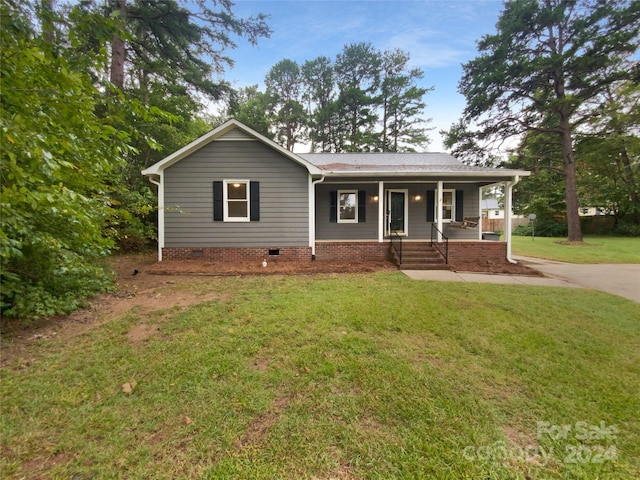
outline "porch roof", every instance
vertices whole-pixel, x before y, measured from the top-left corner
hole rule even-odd
[[[448,153],[430,153],[319,153],[297,154],[302,158],[321,169],[323,174],[328,176],[345,177],[380,176],[438,177],[461,178],[474,177],[504,179],[516,176],[529,176],[529,171],[466,165]]]

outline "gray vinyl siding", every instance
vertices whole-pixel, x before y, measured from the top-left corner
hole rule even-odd
[[[373,202],[372,197],[378,194],[378,184],[318,184],[316,187],[316,240],[377,240],[378,236],[378,202]],[[349,190],[366,191],[366,221],[362,223],[344,223],[330,222],[330,191]]]
[[[474,184],[445,184],[444,189],[464,190],[463,207],[463,217],[480,217],[479,190],[479,186]],[[480,225],[476,228],[464,229],[452,227],[445,223],[444,225],[444,234],[451,239],[479,240],[479,231]]]
[[[373,201],[373,197],[379,195],[378,183],[366,184],[364,183],[318,184],[316,188],[316,240],[378,240],[379,209],[378,202]],[[426,192],[437,188],[436,183],[418,183],[384,182],[384,190],[393,189],[408,191],[408,211],[407,240],[421,240],[430,239],[432,222],[427,222]],[[339,190],[366,190],[366,223],[344,223],[330,222],[330,192]],[[443,189],[463,190],[464,194],[463,203],[463,217],[479,217],[479,184],[467,184],[445,183]],[[445,235],[452,239],[470,239],[474,240],[479,238],[479,229],[469,229],[451,228],[445,222],[443,226]],[[418,201],[414,200],[418,195],[422,198]]]
[[[305,168],[258,141],[228,141],[234,136],[227,134],[222,141],[214,141],[165,170],[165,247],[266,247],[309,246],[308,172]],[[246,180],[260,182],[260,220],[252,222],[222,222],[213,220],[213,181]]]

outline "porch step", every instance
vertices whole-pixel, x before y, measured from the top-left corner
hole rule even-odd
[[[402,244],[402,262],[401,264],[398,255],[395,255],[395,262],[401,270],[447,270],[451,267],[445,263],[445,260],[436,248],[427,243],[419,243],[407,242]]]

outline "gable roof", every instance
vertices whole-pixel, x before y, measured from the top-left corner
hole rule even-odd
[[[488,199],[483,199],[481,202],[481,209],[484,210],[500,210],[501,208],[496,198],[490,198]]]
[[[247,134],[254,139],[261,142],[282,154],[293,161],[303,166],[312,174],[320,175],[322,173],[320,168],[281,146],[273,141],[240,122],[234,119],[231,119],[198,138],[182,148],[158,162],[142,171],[142,175],[160,175],[162,171],[210,143],[226,135],[234,129],[238,129]]]
[[[385,152],[383,153],[328,153],[298,154],[303,158],[322,169],[324,175],[339,176],[393,175],[401,176],[435,176],[442,175],[463,177],[468,176],[496,176],[500,177],[523,176],[529,175],[528,171],[467,165],[448,153],[405,153]]]
[[[529,176],[529,171],[466,165],[448,153],[397,153],[393,152],[375,153],[315,153],[297,154],[290,151],[235,119],[231,119],[198,138],[155,164],[143,170],[142,174],[148,176],[161,175],[164,170],[212,142],[229,134],[236,128],[239,132],[228,140],[254,140],[259,141],[307,169],[310,174],[338,177],[371,176],[407,176],[434,177],[443,176],[464,178],[469,177],[481,177],[489,179],[505,179],[517,176]]]

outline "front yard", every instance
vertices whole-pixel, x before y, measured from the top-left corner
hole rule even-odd
[[[74,336],[61,332],[3,339],[1,477],[6,478],[167,478],[251,478],[316,479],[421,478],[526,479],[570,478],[633,479],[640,475],[640,305],[603,293],[583,290],[412,281],[397,271],[360,274],[175,279],[158,276],[157,287],[130,288],[131,300],[144,297],[146,303],[109,314],[97,312],[98,321],[79,322]]]
[[[583,244],[567,244],[566,238],[513,236],[513,254],[531,256],[572,263],[630,263],[635,264],[640,263],[640,237],[586,236]]]

